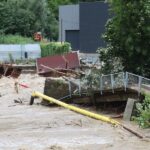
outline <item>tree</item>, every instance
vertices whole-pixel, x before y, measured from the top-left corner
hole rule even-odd
[[[140,0],[136,1],[126,0],[111,0],[110,5],[113,18],[109,19],[106,25],[106,31],[103,37],[107,43],[107,48],[105,49],[100,49],[99,51],[101,60],[105,63],[108,68],[108,65],[111,69],[115,68],[111,65],[117,57],[122,63],[125,71],[128,71],[150,77],[150,55],[149,51],[150,43],[150,25],[149,27],[150,19],[150,1],[148,0]]]
[[[23,36],[28,36],[32,37],[35,32],[40,31],[46,36],[49,36],[51,31],[50,28],[50,20],[51,16],[48,8],[46,0],[39,0],[41,1],[33,0],[8,0],[6,1],[0,2],[0,21],[1,19],[0,25],[0,29],[1,33],[10,34],[19,34]]]
[[[48,2],[49,7],[51,12],[53,13],[57,20],[58,20],[58,9],[60,5],[74,4],[78,4],[80,2],[88,2],[101,1],[105,1],[103,0],[47,0]]]
[[[19,34],[23,36],[32,37],[34,33],[40,31],[46,37],[51,40],[57,40],[58,36],[58,11],[59,5],[76,4],[79,2],[86,1],[93,1],[91,0],[1,0],[0,3],[0,34]]]

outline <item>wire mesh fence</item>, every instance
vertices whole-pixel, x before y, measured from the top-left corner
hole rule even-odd
[[[121,87],[125,92],[127,89],[127,88],[136,90],[139,94],[143,91],[147,90],[150,91],[150,79],[146,78],[143,77],[132,73],[126,72],[122,72],[118,73],[106,75],[98,76],[96,78],[85,81],[85,80],[78,79],[76,83],[77,87],[77,91],[76,92],[80,95],[83,93],[88,93],[89,91],[89,89],[95,91],[99,91],[102,95],[104,91],[108,90],[112,90],[112,93],[114,93],[116,89],[120,89]],[[70,96],[72,93],[71,89],[71,84],[69,89],[70,93]]]

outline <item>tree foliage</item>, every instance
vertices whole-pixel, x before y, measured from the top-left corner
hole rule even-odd
[[[78,4],[80,2],[88,2],[101,1],[105,1],[103,0],[47,0],[48,2],[48,3],[50,10],[54,15],[57,20],[58,18],[58,7],[61,5],[74,4]]]
[[[149,27],[150,21],[150,1],[148,0],[140,0],[136,1],[126,0],[111,0],[110,5],[111,10],[113,18],[109,19],[106,25],[106,31],[103,37],[107,43],[107,48],[99,50],[101,60],[104,61],[105,65],[110,67],[112,63],[117,57],[121,61],[124,68],[124,70],[140,74],[145,76],[149,76],[150,78],[150,55],[149,51],[150,43],[150,25]]]
[[[49,9],[52,15],[52,21],[50,25],[52,31],[51,35],[52,33],[52,38],[53,36],[55,41],[58,37],[58,30],[59,16],[58,18],[59,14],[58,16],[59,12],[59,6],[63,5],[74,4],[78,4],[80,2],[87,2],[102,1],[100,0],[47,0]]]
[[[58,36],[58,11],[59,5],[73,4],[77,4],[78,2],[87,1],[92,1],[90,0],[1,0],[0,3],[0,34],[19,34],[23,36],[32,37],[34,33],[40,31],[46,37],[52,41],[57,40]]]
[[[137,103],[136,106],[137,111],[138,115],[139,116],[133,117],[133,120],[136,120],[141,127],[144,128],[150,128],[150,95],[145,94],[145,98],[143,102],[144,103]]]
[[[1,33],[10,34],[19,34],[23,36],[33,36],[33,33],[40,31],[47,36],[49,36],[51,31],[50,30],[50,25],[49,27],[50,21],[50,13],[47,6],[46,0],[39,0],[41,1],[33,0],[8,0],[6,1],[0,2],[0,31]]]

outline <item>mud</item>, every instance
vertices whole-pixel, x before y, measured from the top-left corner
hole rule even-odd
[[[27,88],[19,87],[19,93],[17,94],[15,90],[14,85],[15,81],[11,79],[5,77],[0,80],[0,150],[101,150],[149,150],[150,142],[140,139],[135,136],[127,131],[119,127],[115,127],[109,124],[96,120],[81,115],[63,108],[59,107],[49,107],[41,106],[39,103],[41,100],[36,99],[34,105],[30,106],[29,104],[31,92],[35,90],[43,92],[44,87],[45,78],[34,75],[22,75],[17,79],[19,83],[27,85],[32,88]],[[150,136],[150,130],[143,130],[139,129],[137,125],[131,123],[123,122],[132,128],[140,132],[146,136]]]

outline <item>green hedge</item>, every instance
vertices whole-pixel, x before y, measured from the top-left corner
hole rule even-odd
[[[71,51],[71,47],[70,43],[64,42],[66,43],[55,42],[51,42],[49,43],[41,43],[41,56],[43,57],[51,55],[54,55],[67,53]]]
[[[24,37],[19,35],[6,35],[2,34],[1,36],[0,34],[0,44],[22,44],[35,43],[35,41],[31,38]]]

